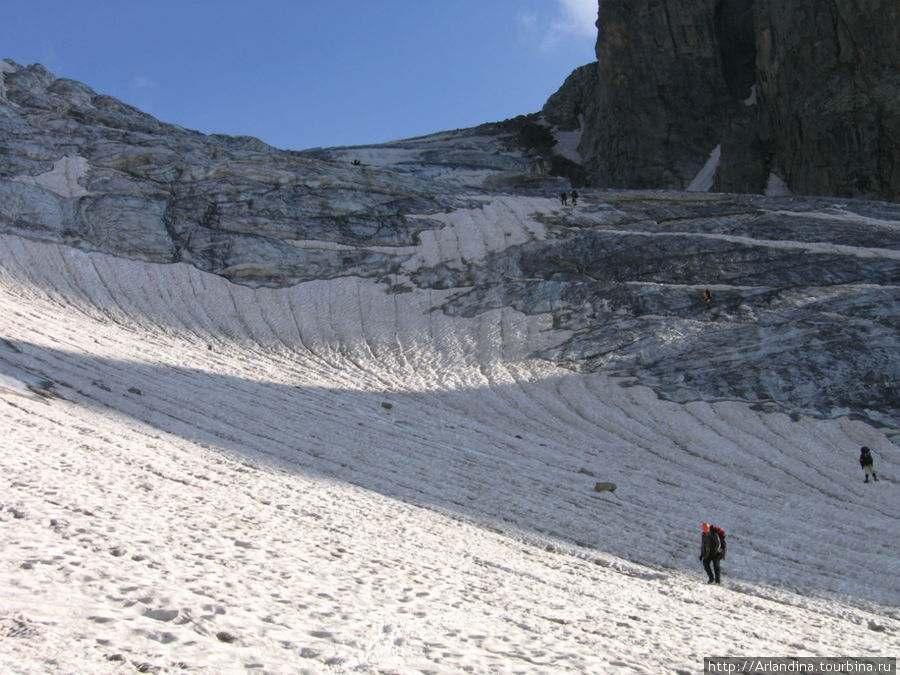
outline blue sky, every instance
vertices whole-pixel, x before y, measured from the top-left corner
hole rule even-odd
[[[574,68],[594,60],[596,0],[29,0],[4,3],[0,25],[1,56],[23,65],[39,62],[56,75],[82,81],[99,93],[110,94],[163,120],[207,133],[254,136],[283,149],[375,143],[475,125],[537,111]]]

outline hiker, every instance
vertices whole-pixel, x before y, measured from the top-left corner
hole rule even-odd
[[[712,297],[710,291],[705,289],[701,293],[702,298],[708,307],[710,307],[712,302]]]
[[[571,192],[571,197],[573,206],[578,204],[577,203],[578,195],[577,191],[573,190]]]
[[[877,475],[874,469],[874,460],[869,448],[865,446],[861,447],[859,461],[865,475],[864,482],[868,483],[869,475],[872,475],[874,481],[878,480]]]
[[[707,522],[703,522],[702,527],[701,550],[700,560],[703,562],[704,569],[708,575],[708,583],[720,583],[720,561],[725,555],[725,535],[724,530],[720,527],[712,526]]]
[[[561,192],[560,195],[561,204],[564,206],[567,205],[567,193],[565,192]]]

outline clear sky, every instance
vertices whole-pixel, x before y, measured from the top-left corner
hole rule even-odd
[[[112,95],[165,121],[203,132],[254,136],[283,149],[376,143],[501,120],[539,110],[572,70],[595,59],[597,0],[4,0],[0,9],[0,56],[24,65],[41,63],[57,76],[82,81],[97,92]]]

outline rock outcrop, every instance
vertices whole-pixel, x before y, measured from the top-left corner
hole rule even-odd
[[[402,246],[414,243],[418,232],[430,226],[427,216],[469,203],[457,194],[469,175],[479,184],[492,178],[524,188],[544,185],[540,160],[519,153],[521,125],[495,125],[396,144],[389,153],[396,170],[388,172],[370,162],[354,162],[365,150],[302,153],[278,150],[250,137],[208,136],[160,121],[111,97],[96,93],[84,84],[54,76],[40,65],[22,67],[6,59],[0,69],[0,210],[4,215],[0,229],[153,262],[187,262],[205,270],[253,285],[281,285],[351,273],[362,276],[385,275],[402,262]]]
[[[0,233],[155,263],[185,263],[245,286],[282,287],[346,277],[375,281],[388,294],[424,294],[432,311],[455,317],[480,317],[498,309],[547,318],[552,325],[531,356],[574,370],[611,373],[648,386],[670,401],[737,399],[792,414],[854,414],[885,427],[900,427],[896,339],[900,326],[900,206],[860,200],[645,191],[583,191],[577,206],[562,206],[557,196],[569,183],[547,172],[576,165],[574,153],[557,167],[540,160],[554,140],[533,116],[378,146],[318,149],[300,153],[277,150],[254,139],[204,135],[164,123],[76,82],[55,78],[40,66],[20,67],[7,61],[0,76]],[[656,163],[661,177],[680,156],[675,146]],[[736,80],[711,92],[725,100],[731,87],[746,86]],[[704,160],[699,134],[695,136],[695,164]],[[712,43],[697,39],[692,44],[709,55]],[[584,68],[572,77],[585,83],[591,78]],[[692,137],[689,129],[672,133]]]
[[[594,186],[713,189],[718,191],[763,192],[782,182],[794,193],[900,200],[900,45],[894,29],[900,20],[900,5],[889,0],[804,0],[788,3],[771,0],[641,0],[627,3],[606,0],[599,5],[597,61],[576,71],[544,107],[543,116],[558,131],[581,131],[579,148],[588,182]],[[694,182],[712,157],[708,184]]]

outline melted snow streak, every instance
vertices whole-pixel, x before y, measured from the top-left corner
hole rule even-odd
[[[571,339],[548,315],[503,307],[470,317],[439,312],[457,291],[412,289],[398,294],[374,281],[352,278],[316,281],[281,289],[244,287],[183,264],[153,265],[7,235],[0,238],[0,361],[22,381],[52,382],[52,399],[0,392],[4,442],[0,512],[0,664],[6,672],[118,672],[135,669],[286,672],[697,672],[705,655],[896,655],[900,647],[897,452],[884,433],[860,421],[765,413],[735,401],[674,403],[600,373],[574,373],[533,357]],[[699,524],[706,519],[726,527],[730,543],[721,587],[707,586],[699,562]],[[422,243],[442,259],[485,256],[491,241],[467,253],[450,229]],[[880,482],[865,484],[855,458],[861,444],[874,449]],[[495,224],[518,221],[514,209],[489,217]],[[595,492],[597,482],[614,482],[615,491]]]

